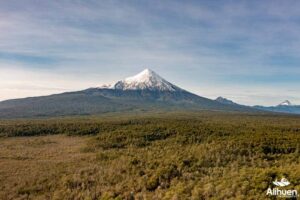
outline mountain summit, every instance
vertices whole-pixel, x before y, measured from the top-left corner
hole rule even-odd
[[[147,90],[156,91],[154,90],[161,91],[172,91],[181,90],[181,89],[165,80],[156,73],[150,69],[146,69],[136,75],[117,82],[113,87],[114,89],[125,90]]]
[[[223,104],[233,105],[237,105],[237,103],[233,102],[233,101],[223,97],[220,96],[214,100],[216,101]]]
[[[286,100],[284,101],[277,106],[292,106],[292,103],[288,100]]]

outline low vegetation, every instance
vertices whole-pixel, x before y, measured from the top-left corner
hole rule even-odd
[[[267,199],[266,192],[269,187],[273,187],[272,181],[286,177],[292,184],[286,188],[297,189],[300,193],[300,117],[294,116],[272,115],[259,115],[224,113],[203,112],[201,113],[172,113],[160,115],[96,117],[15,121],[0,121],[0,128],[0,199],[156,199]]]

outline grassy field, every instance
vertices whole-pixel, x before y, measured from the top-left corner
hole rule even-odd
[[[300,193],[300,117],[279,115],[262,115],[209,112],[183,113],[147,114],[140,116],[130,115],[51,119],[35,120],[12,120],[0,121],[0,199],[180,199],[268,199],[266,192],[269,187],[273,187],[272,181],[286,177],[292,184],[284,188],[297,189]]]

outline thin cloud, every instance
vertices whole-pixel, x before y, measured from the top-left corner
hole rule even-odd
[[[187,89],[191,88],[196,93],[210,97],[222,95],[234,97],[250,88],[260,90],[259,85],[264,84],[271,88],[276,88],[281,85],[286,85],[290,87],[299,86],[300,82],[293,78],[300,74],[300,47],[300,28],[297,23],[300,16],[300,7],[297,1],[286,2],[280,1],[242,1],[238,2],[210,1],[193,1],[189,2],[175,1],[141,1],[137,2],[127,1],[72,1],[68,0],[56,1],[46,1],[28,0],[22,1],[13,0],[0,2],[0,70],[5,70],[8,65],[22,71],[39,74],[48,73],[52,76],[46,79],[50,88],[61,74],[69,78],[52,88],[63,88],[74,90],[84,87],[90,87],[94,86],[85,84],[100,84],[118,79],[136,73],[145,66],[151,68]],[[212,85],[219,87],[225,84],[230,87],[239,84],[241,87],[230,93],[224,93],[217,88],[210,88],[209,93],[202,86]],[[238,99],[249,104],[258,102],[253,94],[248,100]],[[294,97],[300,103],[297,90],[286,94],[287,97]],[[266,94],[264,103],[274,103]],[[0,99],[9,98],[5,93],[0,91]],[[36,79],[35,84],[40,85],[41,80]],[[12,82],[19,80],[10,76]],[[83,84],[78,85],[78,77]],[[284,94],[281,90],[272,90]],[[13,92],[9,94],[13,97]]]

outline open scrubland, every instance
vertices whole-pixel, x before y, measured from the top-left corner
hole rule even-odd
[[[175,112],[162,114],[152,113],[140,115],[126,114],[89,117],[21,120],[0,120],[0,199],[267,199],[266,192],[269,187],[273,187],[272,181],[286,177],[291,183],[287,188],[300,190],[300,117],[296,116],[260,114],[247,114],[212,112],[185,113]]]

